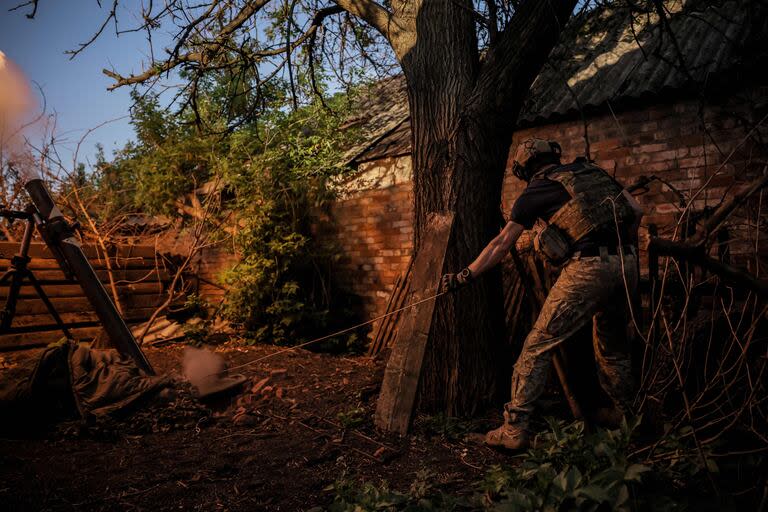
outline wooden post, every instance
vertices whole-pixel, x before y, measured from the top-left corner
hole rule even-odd
[[[375,415],[375,423],[380,428],[402,434],[406,434],[410,426],[426,347],[430,334],[435,307],[435,301],[429,301],[403,312],[402,322],[395,339],[385,373]],[[452,212],[432,213],[428,218],[423,243],[414,259],[409,292],[406,296],[405,304],[410,304],[437,294],[440,278],[443,272],[444,258],[451,234],[454,217]]]

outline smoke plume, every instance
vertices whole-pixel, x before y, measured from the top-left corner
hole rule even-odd
[[[22,71],[0,50],[0,147],[8,148],[12,151],[18,150],[20,146],[21,132],[30,119],[30,114],[36,106],[36,102],[34,98],[28,81]]]
[[[214,353],[208,350],[189,347],[185,349],[182,363],[184,376],[191,384],[197,388],[199,394],[204,395],[213,388],[220,380],[219,376],[226,368],[225,362],[222,356]]]

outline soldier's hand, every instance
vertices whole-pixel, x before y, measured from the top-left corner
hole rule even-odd
[[[444,293],[447,292],[451,292],[459,289],[468,284],[472,278],[472,274],[468,267],[457,273],[448,273],[442,276],[440,284],[440,291]]]

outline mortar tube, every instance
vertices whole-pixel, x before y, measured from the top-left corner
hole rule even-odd
[[[76,277],[88,300],[106,332],[112,344],[121,354],[132,358],[139,368],[151,376],[156,374],[138,345],[130,330],[120,315],[111,299],[82,250],[81,245],[40,179],[33,179],[26,182],[24,186],[43,220],[42,229],[55,224],[59,233],[49,233],[45,238],[47,244],[53,245],[52,249],[59,251]]]

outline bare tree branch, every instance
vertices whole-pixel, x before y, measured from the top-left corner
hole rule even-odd
[[[387,39],[400,59],[404,54],[403,49],[408,46],[404,39],[411,37],[415,37],[415,28],[406,28],[406,23],[402,18],[393,16],[386,8],[371,0],[334,0],[337,5],[354,16],[360,18],[373,27],[386,39]],[[410,21],[415,24],[415,19]]]
[[[217,53],[223,50],[234,50],[225,43],[228,36],[247,21],[242,12],[246,11],[252,14],[258,10],[256,6],[260,7],[266,4],[269,0],[262,0],[252,3],[233,20],[224,27],[213,40],[199,45],[204,47],[204,51],[192,52],[178,55],[154,66],[136,75],[122,76],[114,71],[103,69],[104,74],[114,79],[115,83],[108,87],[108,91],[127,85],[142,84],[152,78],[168,72],[177,67],[188,64],[199,65],[205,71],[230,68],[239,64],[240,60],[236,57],[214,64]],[[342,8],[335,6],[321,9],[316,13],[305,32],[290,44],[273,49],[253,52],[242,51],[241,59],[257,61],[261,59],[290,53],[310,39],[321,25],[324,19],[332,15],[342,12]]]
[[[38,0],[30,0],[19,4],[9,9],[9,12],[17,10],[27,6],[32,6],[32,11],[25,15],[28,19],[34,19],[38,8]]]
[[[70,60],[74,59],[75,57],[93,43],[102,33],[110,21],[110,20],[114,20],[115,24],[117,24],[117,11],[119,0],[114,0],[112,8],[105,20],[97,31],[89,40],[84,43],[80,43],[78,50],[72,50],[65,52],[70,56]]]

